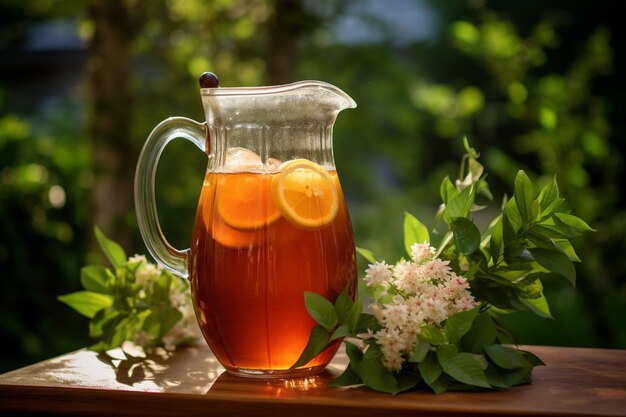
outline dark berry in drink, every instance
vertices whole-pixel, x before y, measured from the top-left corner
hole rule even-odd
[[[219,80],[217,76],[213,73],[211,72],[205,72],[200,75],[199,81],[201,88],[215,88],[219,86]]]

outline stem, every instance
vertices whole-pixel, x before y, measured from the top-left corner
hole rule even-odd
[[[463,155],[460,166],[459,175],[459,180],[462,181],[463,181],[465,175],[464,174],[465,170],[465,166],[469,157],[469,156],[467,153]]]
[[[453,235],[451,231],[448,231],[441,243],[435,254],[435,257],[439,257],[442,252],[452,239]]]

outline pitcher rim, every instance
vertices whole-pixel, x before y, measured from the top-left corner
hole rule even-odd
[[[355,101],[346,93],[338,87],[332,84],[323,81],[311,80],[305,80],[286,84],[271,86],[235,87],[200,88],[201,96],[210,96],[214,97],[225,96],[270,95],[288,93],[299,89],[310,88],[322,88],[333,92],[339,96],[347,100],[349,104],[346,108],[354,108],[357,106]]]

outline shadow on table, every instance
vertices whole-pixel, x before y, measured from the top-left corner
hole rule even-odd
[[[115,378],[118,383],[131,387],[164,392],[187,392],[204,393],[210,388],[224,369],[207,349],[199,345],[182,348],[171,352],[160,348],[149,354],[145,354],[139,349],[118,349],[98,354],[97,359],[101,362],[110,366],[115,371]]]

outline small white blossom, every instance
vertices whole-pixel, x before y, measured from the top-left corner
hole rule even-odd
[[[429,260],[434,256],[435,252],[435,248],[431,246],[427,241],[423,243],[416,243],[411,246],[411,256],[414,262],[418,263],[422,263]]]
[[[383,354],[383,365],[390,370],[399,371],[404,361],[402,354],[402,350],[403,344],[401,339],[400,330],[384,328],[377,332],[375,336]]]
[[[407,311],[407,307],[402,303],[397,303],[393,304],[386,304],[382,310],[382,323],[386,328],[391,329],[401,329],[405,326],[408,316]]]
[[[376,286],[384,284],[391,279],[391,271],[392,267],[384,262],[378,262],[369,265],[368,269],[366,271],[365,280],[368,286]]]
[[[150,283],[158,278],[161,274],[161,270],[154,265],[150,263],[143,263],[137,270],[135,274],[135,279],[137,283],[144,288],[148,287]]]
[[[130,265],[134,265],[143,263],[147,263],[147,260],[145,256],[136,254],[137,255],[131,256],[133,257],[128,258],[127,264]]]

